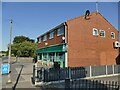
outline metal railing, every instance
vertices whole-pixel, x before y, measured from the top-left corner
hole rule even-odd
[[[58,69],[52,68],[47,69],[39,67],[37,67],[33,66],[33,80],[39,82],[41,81],[46,82],[54,81],[65,80],[67,78],[71,79],[75,79],[87,77],[97,76],[104,75],[108,75],[112,74],[112,75],[120,73],[120,65],[109,65],[105,66],[97,66],[81,67],[74,67],[62,68]]]
[[[107,81],[95,80],[84,80],[78,79],[80,80],[73,79],[75,80],[71,79],[65,79],[65,89],[68,90],[74,89],[77,90],[75,89],[82,90],[119,90],[119,87],[118,82],[111,81]]]

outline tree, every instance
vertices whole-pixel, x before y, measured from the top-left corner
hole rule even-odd
[[[19,50],[20,56],[29,57],[29,56],[33,57],[37,56],[36,55],[37,44],[35,43],[30,42],[26,41],[22,43],[21,44]]]
[[[18,56],[18,53],[17,52],[19,51],[21,43],[17,43],[19,44],[12,44],[11,49],[13,55],[14,53],[14,56]]]
[[[25,57],[35,57],[36,55],[37,43],[34,43],[34,40],[27,38],[29,37],[21,36],[16,36],[13,41],[12,48],[11,46],[12,54],[14,54],[14,56]]]
[[[30,37],[22,36],[16,36],[13,41],[14,44],[23,43],[21,42],[29,41],[33,43],[34,43],[34,40],[29,38]]]

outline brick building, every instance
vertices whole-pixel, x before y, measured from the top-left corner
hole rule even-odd
[[[116,64],[116,59],[118,56],[119,51],[118,49],[119,45],[118,40],[118,30],[115,29],[100,13],[94,12],[93,12],[85,18],[85,15],[68,20],[64,22],[43,34],[38,37],[38,41],[37,60],[39,61],[48,64],[58,62],[60,65],[60,67],[76,67],[80,66],[99,65],[106,65]]]

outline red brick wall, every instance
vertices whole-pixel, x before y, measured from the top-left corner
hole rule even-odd
[[[50,39],[49,38],[49,32],[47,35],[47,41],[43,41],[43,39],[41,43],[38,43],[38,48],[42,48],[45,47],[45,43],[48,43],[47,47],[48,46],[58,44],[63,43],[62,37],[65,35],[63,35],[57,36],[57,30],[55,30],[54,34],[54,38]]]
[[[68,66],[74,67],[75,66],[81,66],[98,65],[103,65],[108,64],[108,65],[112,64],[116,64],[116,62],[115,58],[117,57],[118,53],[118,49],[114,49],[113,46],[113,42],[118,41],[118,31],[109,23],[99,14],[96,14],[96,12],[90,15],[90,19],[89,20],[85,20],[83,16],[70,20],[67,21],[68,29]],[[97,28],[98,30],[102,29],[106,31],[105,32],[106,36],[104,37],[99,37],[101,36],[96,37],[92,35],[92,30],[93,28]],[[115,32],[115,39],[111,39],[111,32]]]

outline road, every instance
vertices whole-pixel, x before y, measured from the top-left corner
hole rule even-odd
[[[40,87],[36,87],[32,84],[31,80],[32,74],[33,70],[32,72],[33,68],[33,63],[27,63],[29,62],[25,63],[15,62],[16,63],[12,62],[11,63],[11,75],[10,73],[12,83],[10,84],[6,84],[7,80],[8,80],[8,76],[6,75],[2,75],[1,78],[2,76],[2,80],[0,80],[1,81],[3,82],[0,82],[0,83],[2,86],[2,88],[28,88],[30,89],[31,87],[31,90],[35,89],[35,90],[39,89],[38,90],[42,89]],[[98,80],[111,81],[115,81],[119,82],[120,80],[120,75],[118,76],[105,77],[90,79],[93,80]],[[0,57],[0,63],[4,63],[8,61],[8,58],[6,57],[4,57],[2,61]]]

